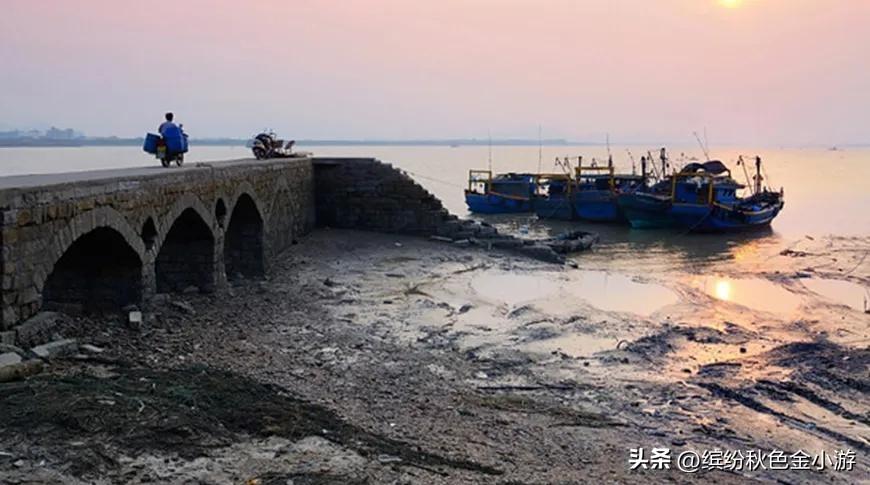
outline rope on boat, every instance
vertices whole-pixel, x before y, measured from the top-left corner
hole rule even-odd
[[[416,177],[431,181],[436,182],[447,185],[460,188],[464,190],[467,186],[453,182],[442,180],[436,178],[423,175],[407,170],[401,169],[406,173]]]

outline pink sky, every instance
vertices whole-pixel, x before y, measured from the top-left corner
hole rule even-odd
[[[485,137],[489,129],[495,137],[536,137],[539,123],[546,137],[601,140],[608,131],[614,141],[692,141],[691,131],[707,128],[711,142],[757,144],[870,142],[870,0],[743,0],[739,8],[724,8],[718,0],[402,0],[181,1],[177,2],[4,0],[0,9],[0,128],[46,124],[75,127],[90,134],[140,135],[156,126],[165,110],[173,110],[193,136],[247,136],[267,126],[293,138],[388,138]]]

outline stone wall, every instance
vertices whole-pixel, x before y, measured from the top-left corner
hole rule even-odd
[[[146,297],[157,291],[157,260],[163,261],[164,287],[174,289],[189,283],[204,292],[225,286],[224,248],[225,236],[237,203],[244,195],[248,196],[261,220],[260,225],[242,224],[243,237],[263,242],[260,246],[241,255],[246,268],[257,267],[259,259],[267,271],[270,262],[298,236],[309,231],[314,225],[314,173],[310,159],[261,161],[239,161],[204,164],[167,171],[142,169],[90,173],[70,181],[57,183],[68,176],[37,176],[4,178],[0,195],[0,268],[2,272],[0,332],[7,331],[43,308],[43,292],[48,281],[51,287],[49,296],[60,307],[80,299],[86,292],[93,307],[116,306],[128,300],[127,294]],[[56,265],[78,240],[102,228],[114,236],[97,238],[79,249],[92,265]],[[126,271],[119,275],[104,271],[121,253],[132,255],[132,262],[124,258]],[[184,264],[196,264],[197,270],[180,272]],[[124,291],[111,291],[118,281],[124,282]],[[191,220],[200,230],[191,232]],[[260,230],[261,234],[251,234],[251,227]],[[140,284],[129,283],[132,274]]]
[[[453,244],[514,251],[536,259],[557,263],[564,262],[563,248],[585,249],[591,245],[591,238],[569,244],[565,241],[533,241],[502,234],[488,224],[460,219],[446,210],[441,202],[404,172],[378,160],[369,158],[314,158],[317,225],[322,226],[427,236]]]
[[[403,172],[375,159],[367,158],[314,158],[315,192],[318,225],[340,228],[362,229],[383,232],[423,235],[435,234],[446,220],[454,219],[436,198]]]

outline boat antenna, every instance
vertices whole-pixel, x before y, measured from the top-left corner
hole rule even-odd
[[[492,171],[492,143],[491,130],[488,130],[488,169],[491,173]]]
[[[632,175],[636,175],[636,162],[630,149],[626,149],[626,151],[632,163]]]
[[[742,155],[740,155],[737,161],[737,165],[738,165],[742,166],[747,183],[747,185],[750,189],[751,193],[754,195],[755,193],[754,188],[750,180],[746,166]]]
[[[701,140],[697,132],[693,132],[694,135],[701,149],[705,156],[705,161],[710,161],[709,151],[705,145]],[[705,135],[705,140],[706,138],[706,133]]]
[[[653,158],[650,151],[648,149],[647,154],[647,162],[651,165],[654,176],[664,181],[665,175],[663,172],[660,176],[659,174],[656,165],[652,162]]]
[[[709,153],[709,146],[707,134],[707,130],[706,125],[703,130],[704,136],[704,144],[705,148]]]
[[[538,126],[538,145],[539,151],[538,156],[539,154],[538,167],[538,172],[539,174],[542,170],[542,130],[540,123]]]
[[[662,165],[662,172],[663,176],[667,173],[668,163],[668,159],[667,155],[666,148],[662,147],[660,150],[660,158]]]
[[[756,156],[755,159],[756,176],[755,183],[755,193],[760,193],[762,189],[762,181],[763,179],[761,171],[762,169],[762,161],[760,156]]]

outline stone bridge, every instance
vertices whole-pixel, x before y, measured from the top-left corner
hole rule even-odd
[[[401,171],[372,158],[300,158],[263,161],[242,160],[196,164],[182,168],[141,168],[43,175],[0,177],[0,303],[0,342],[15,341],[23,331],[23,322],[43,310],[57,310],[66,313],[111,313],[146,300],[157,293],[220,291],[233,279],[265,277],[276,258],[316,225],[428,236],[447,241],[474,242],[491,247],[530,249],[533,257],[551,258],[551,249],[527,245],[484,224],[461,220],[445,211],[440,201]]]
[[[156,293],[221,290],[231,279],[264,277],[275,258],[315,225],[316,219],[329,226],[423,235],[459,229],[455,216],[450,216],[438,200],[404,173],[371,158],[320,159],[300,158],[263,161],[243,160],[198,164],[178,169],[142,168],[0,178],[0,260],[2,315],[0,331],[5,334],[41,310],[57,310],[72,314],[113,312],[147,299]]]
[[[56,309],[71,313],[117,310],[160,292],[193,291],[210,292],[225,286],[228,279],[263,277],[275,255],[290,246],[296,237],[309,231],[314,223],[313,167],[310,158],[264,162],[240,161],[203,164],[177,169],[150,168],[2,178],[0,182],[2,293],[2,329],[8,329],[43,309]]]

